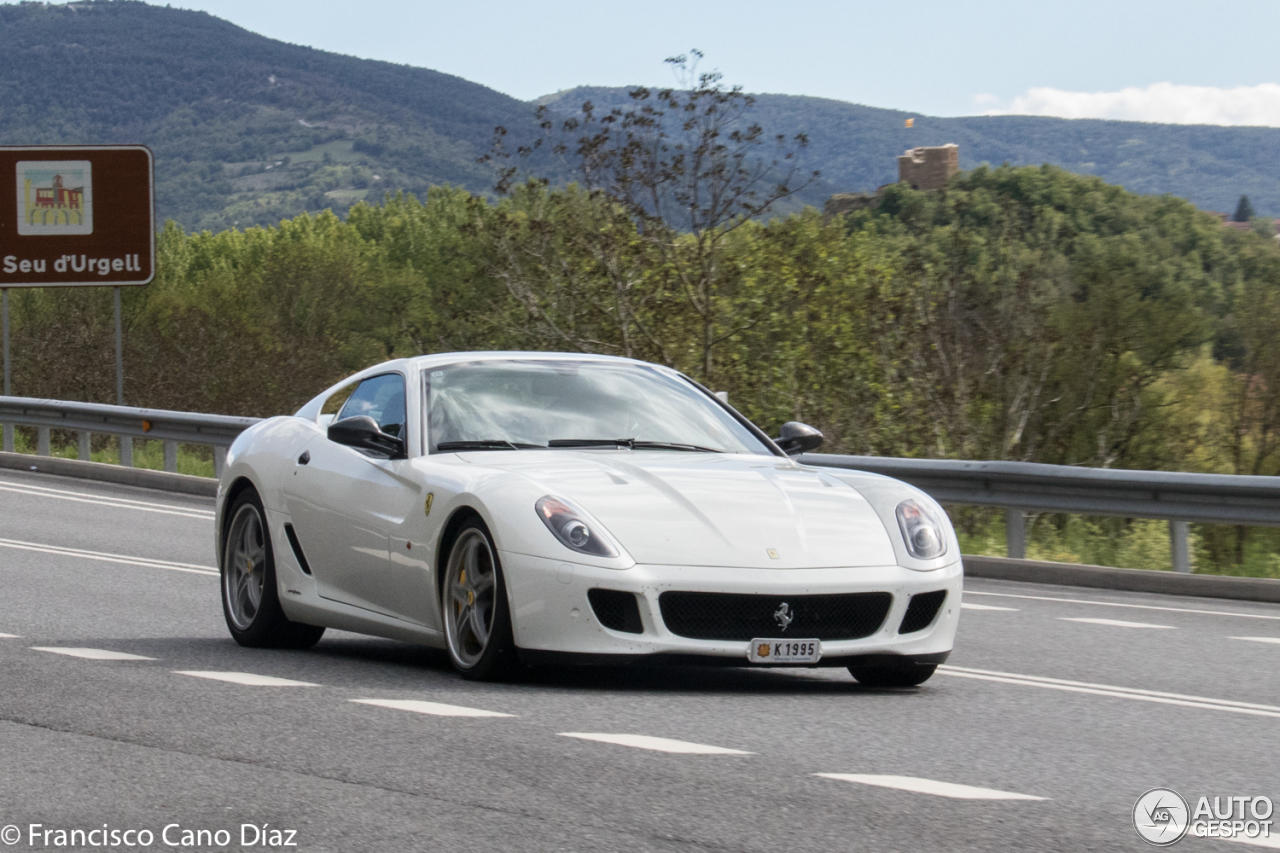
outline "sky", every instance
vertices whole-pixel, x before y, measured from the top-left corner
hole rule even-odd
[[[650,0],[637,4],[574,0],[452,0],[177,0],[173,6],[202,10],[269,37],[340,53],[430,68],[463,77],[524,100],[580,85],[665,85],[673,79],[662,59],[697,47],[705,54],[704,66],[751,91],[815,96],[942,116],[1010,113],[1191,123],[1280,125],[1280,59],[1273,42],[1280,29],[1280,0],[1238,0],[1230,4],[1176,0],[1073,0],[1069,2],[896,0],[808,0],[801,2]]]

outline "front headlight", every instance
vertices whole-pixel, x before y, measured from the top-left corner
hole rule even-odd
[[[564,545],[574,551],[594,556],[607,557],[618,557],[618,551],[600,532],[594,531],[575,509],[561,499],[548,495],[538,500],[535,505],[536,512],[553,535]]]
[[[947,539],[945,533],[945,527],[932,513],[914,499],[908,499],[899,504],[896,510],[896,514],[907,549],[911,556],[923,560],[930,560],[943,556],[947,550]]]

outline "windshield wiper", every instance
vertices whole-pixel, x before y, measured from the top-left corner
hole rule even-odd
[[[633,449],[663,449],[687,451],[719,453],[724,452],[721,450],[692,444],[651,441],[633,441],[631,445]]]
[[[520,444],[505,440],[495,440],[465,440],[442,442],[436,445],[437,451],[443,452],[473,450],[513,450],[541,448],[538,444]]]
[[[723,452],[715,449],[691,444],[637,440],[632,438],[622,438],[620,439],[554,439],[548,442],[548,448],[599,447],[625,447],[629,449],[665,449],[685,451],[708,452]]]

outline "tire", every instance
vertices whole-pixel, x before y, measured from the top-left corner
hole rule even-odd
[[[936,664],[921,665],[917,664],[909,664],[905,666],[884,666],[859,668],[849,667],[850,674],[863,686],[876,688],[889,687],[915,687],[927,681],[936,671]]]
[[[450,548],[442,589],[442,618],[450,661],[464,679],[479,681],[498,681],[511,677],[519,668],[503,574],[491,536],[481,520],[473,518],[461,527]]]
[[[230,519],[224,543],[220,585],[224,617],[231,634],[237,643],[244,647],[305,649],[315,645],[324,633],[325,628],[290,621],[284,614],[279,600],[272,545],[262,504],[256,492],[250,487],[235,498],[228,513]]]

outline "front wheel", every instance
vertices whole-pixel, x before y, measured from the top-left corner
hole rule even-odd
[[[225,620],[236,643],[247,647],[304,649],[313,646],[324,633],[325,628],[290,621],[285,615],[279,601],[272,548],[261,501],[251,488],[238,495],[228,513],[231,520],[225,540],[221,574],[222,600]]]
[[[508,677],[517,666],[509,609],[501,567],[488,531],[478,518],[465,524],[454,541],[449,554],[443,588],[443,619],[449,656],[454,667],[468,680],[493,681]]]
[[[936,671],[936,664],[921,665],[909,664],[904,666],[878,666],[857,668],[852,666],[848,668],[852,676],[862,685],[875,688],[886,687],[915,687],[927,681]]]

